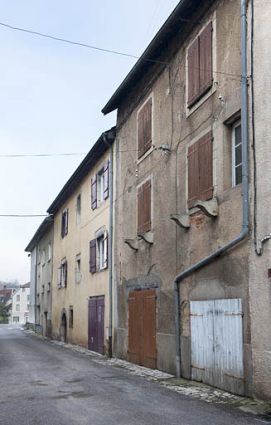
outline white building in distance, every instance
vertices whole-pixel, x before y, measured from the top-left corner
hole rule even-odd
[[[10,319],[10,323],[12,323],[25,324],[29,322],[29,312],[30,290],[30,283],[26,283],[26,284],[20,286],[20,288],[15,292],[14,293],[12,297],[12,309]]]

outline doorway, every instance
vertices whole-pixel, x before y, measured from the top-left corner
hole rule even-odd
[[[155,369],[157,357],[156,354],[156,294],[154,289],[149,290],[135,291],[129,293],[129,360],[134,363],[150,368]]]
[[[99,353],[103,355],[105,351],[104,342],[104,296],[99,297],[93,297],[89,299],[88,306],[88,349]]]
[[[60,333],[60,337],[62,342],[66,342],[67,340],[67,322],[66,313],[63,313],[62,316],[61,320]]]

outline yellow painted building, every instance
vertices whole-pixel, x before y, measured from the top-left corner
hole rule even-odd
[[[67,342],[81,345],[103,354],[111,350],[112,320],[109,315],[112,310],[110,306],[110,275],[109,271],[110,255],[110,202],[112,195],[112,181],[109,177],[113,172],[113,164],[110,164],[110,149],[112,152],[115,135],[114,128],[102,135],[65,185],[49,208],[48,213],[54,215],[54,233],[52,303],[52,337]]]

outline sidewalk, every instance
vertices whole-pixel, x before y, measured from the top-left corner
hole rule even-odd
[[[254,419],[262,423],[271,424],[271,404],[248,398],[235,395],[198,382],[182,379],[177,379],[172,375],[156,370],[149,369],[120,359],[106,357],[82,347],[66,343],[45,338],[29,330],[24,330],[29,336],[45,340],[52,344],[61,346],[67,349],[78,352],[90,357],[92,361],[111,367],[115,367],[125,369],[129,374],[143,377],[148,380],[156,382],[159,385],[164,386],[171,390],[186,396],[197,398],[207,403],[222,404],[237,408],[245,412],[253,414],[258,417]]]

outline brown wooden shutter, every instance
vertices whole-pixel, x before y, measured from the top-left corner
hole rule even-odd
[[[90,241],[90,254],[89,269],[91,273],[95,273],[96,271],[96,239]]]
[[[143,133],[144,125],[144,108],[142,108],[140,112],[138,114],[138,159],[142,157],[144,153],[144,137]]]
[[[138,114],[138,158],[140,158],[151,148],[152,144],[152,99],[149,99],[142,109],[140,111]]]
[[[196,200],[198,199],[199,195],[199,166],[198,141],[188,148],[188,208],[192,208],[193,207]]]
[[[200,69],[199,78],[200,83],[199,91],[201,95],[208,90],[212,86],[213,82],[212,59],[212,22],[210,22],[204,30],[199,37],[199,42],[200,50],[199,48],[200,65]]]
[[[143,232],[146,232],[151,230],[151,180],[148,180],[143,186],[143,199],[144,205],[143,210],[144,208],[143,221]]]
[[[151,148],[152,144],[152,99],[148,99],[150,100],[145,104],[144,109],[144,153],[146,152]]]
[[[140,233],[144,232],[144,209],[143,211],[144,205],[144,194],[143,185],[138,188],[138,233]]]
[[[198,150],[199,154],[199,199],[204,201],[207,200],[212,199],[213,195],[213,151],[212,142],[213,138],[212,135],[212,131],[210,131],[201,138],[198,142],[199,146]]]
[[[109,195],[109,161],[107,161],[104,168],[104,199],[107,199]]]
[[[199,43],[199,39],[197,36],[197,39],[193,42],[188,51],[188,107],[192,106],[199,94]]]
[[[97,175],[95,175],[91,180],[91,207],[93,210],[97,208]]]

